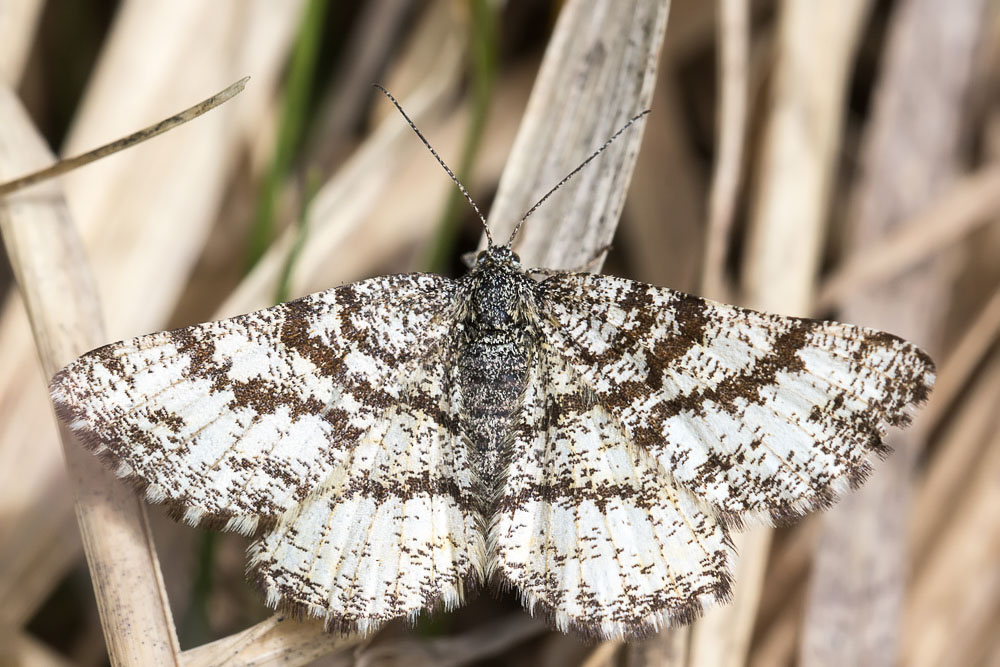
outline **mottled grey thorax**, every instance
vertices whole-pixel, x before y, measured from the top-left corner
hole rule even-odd
[[[459,358],[459,377],[462,400],[462,428],[470,449],[472,463],[488,485],[505,466],[505,447],[521,407],[534,346],[532,289],[535,283],[521,271],[515,255],[504,248],[493,248],[482,253],[474,268],[462,281],[464,303]]]

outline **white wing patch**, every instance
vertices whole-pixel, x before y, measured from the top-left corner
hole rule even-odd
[[[451,373],[442,362],[437,368],[420,368],[409,378],[400,401],[388,409],[324,484],[298,510],[281,519],[276,528],[251,547],[250,573],[266,596],[267,605],[325,619],[330,629],[368,633],[391,619],[441,607],[451,610],[462,603],[467,591],[481,584],[485,560],[485,547],[479,503],[479,483],[469,465],[452,407],[459,405],[456,386],[444,380]]]
[[[674,485],[653,459],[631,444],[614,418],[581,387],[581,378],[547,345],[542,345],[528,388],[521,422],[514,435],[509,473],[490,530],[491,570],[520,592],[529,610],[542,612],[561,630],[573,629],[591,636],[625,638],[645,635],[668,625],[692,621],[706,606],[728,597],[730,585],[729,562],[732,552],[725,530],[690,493]]]
[[[881,442],[886,424],[905,425],[910,407],[925,400],[935,377],[933,363],[918,348],[892,335],[848,325],[768,315],[622,279],[588,274],[563,274],[542,282],[549,317],[541,322],[542,329],[624,429],[625,437],[654,456],[667,474],[734,522],[753,516],[780,522],[826,504],[868,475],[872,459],[887,453]]]
[[[140,337],[100,348],[76,360],[54,377],[49,388],[58,413],[92,450],[102,455],[120,475],[134,482],[151,502],[168,502],[172,514],[187,521],[249,533],[296,507],[342,464],[351,448],[376,425],[382,406],[398,400],[400,380],[409,369],[442,344],[450,330],[452,281],[435,275],[388,276],[318,293],[299,300],[227,320]]]

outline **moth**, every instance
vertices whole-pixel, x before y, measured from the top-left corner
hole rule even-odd
[[[887,426],[904,426],[911,407],[926,400],[934,380],[934,364],[924,352],[891,334],[844,324],[764,314],[625,279],[581,272],[545,271],[539,281],[511,249],[515,231],[505,245],[490,242],[460,280],[427,273],[385,276],[339,287],[235,318],[152,334],[101,347],[72,362],[51,380],[50,393],[58,414],[88,447],[153,503],[166,503],[172,516],[188,523],[257,536],[249,550],[248,573],[273,608],[322,619],[332,631],[369,633],[395,618],[459,606],[472,592],[489,584],[515,588],[530,612],[543,614],[557,628],[599,637],[632,638],[696,618],[705,607],[730,596],[732,549],[728,531],[747,521],[779,523],[826,505],[862,481],[887,450],[882,441]]]

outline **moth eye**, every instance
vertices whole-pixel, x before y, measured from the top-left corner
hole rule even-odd
[[[482,259],[486,256],[487,252],[488,251],[484,250],[478,253],[477,257],[477,261]]]
[[[517,253],[512,251],[511,253],[514,260],[518,262],[520,262],[520,258],[518,254]]]

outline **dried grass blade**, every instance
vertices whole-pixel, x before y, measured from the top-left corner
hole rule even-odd
[[[759,309],[798,316],[810,312],[829,206],[829,194],[836,171],[848,75],[869,4],[868,0],[823,4],[800,0],[781,4],[771,97],[759,162],[755,168],[757,184],[742,278],[744,305]],[[738,665],[746,661],[770,545],[770,529],[760,528],[733,536],[740,555],[735,572],[734,605],[711,610],[693,629],[689,665]],[[811,128],[808,137],[802,134],[802,127]],[[824,43],[824,49],[815,49],[817,43]]]
[[[384,665],[411,665],[431,667],[457,667],[485,660],[544,632],[547,627],[541,621],[519,613],[515,613],[454,636],[407,638],[375,642],[358,650],[355,656],[358,667],[374,667]]]
[[[119,483],[67,431],[62,432],[67,467],[77,496],[77,516],[92,576],[112,664],[176,664],[180,652],[160,575],[155,549],[150,541],[143,507],[132,491]],[[81,244],[59,192],[47,186],[45,190],[4,200],[0,228],[29,314],[39,356],[47,376],[78,355],[104,341],[97,298]],[[0,169],[24,171],[52,159],[11,90],[0,87]]]
[[[702,273],[702,295],[717,300],[728,301],[731,288],[726,277],[725,266],[741,178],[744,136],[747,124],[749,51],[749,9],[747,0],[722,0],[719,4],[718,34],[720,97],[718,117],[718,146],[710,193],[704,261]]]
[[[854,254],[822,285],[816,304],[816,312],[824,312],[864,290],[866,287],[884,282],[941,253],[942,249],[956,243],[983,225],[993,223],[1000,208],[1000,166],[992,165],[962,178],[937,201],[879,242]]]
[[[0,81],[15,87],[21,78],[29,55],[36,29],[45,3],[41,0],[11,0],[3,3],[0,12]]]
[[[27,633],[19,633],[8,628],[0,628],[0,664],[5,665],[31,667],[70,667],[75,664],[40,641]]]
[[[69,143],[73,151],[82,150],[158,116],[182,99],[197,99],[220,80],[235,78],[233,72],[253,72],[255,84],[239,100],[174,133],[170,140],[153,142],[62,177],[78,228],[84,238],[101,293],[108,300],[107,333],[98,343],[159,328],[172,308],[218,209],[232,168],[248,137],[257,137],[259,122],[280,72],[296,20],[298,1],[278,4],[170,3],[155,6],[124,3],[82,102]],[[0,571],[0,607],[15,612],[20,620],[34,611],[79,552],[74,548],[66,552],[65,526],[74,519],[53,417],[34,356],[23,309],[16,295],[4,306],[0,331],[0,401],[17,419],[0,421],[0,515],[12,518],[0,525],[0,562],[34,563],[29,577],[20,577],[16,571]],[[191,25],[219,39],[192,36]],[[144,53],[146,67],[136,70],[136,52]],[[31,531],[33,539],[4,539]],[[33,522],[33,513],[44,513],[43,522]],[[253,49],[241,47],[252,35]]]
[[[7,195],[35,184],[69,172],[158,136],[194,119],[233,98],[242,91],[250,77],[244,77],[218,93],[188,108],[161,121],[126,136],[74,157],[62,159],[50,166],[0,184],[0,197]]]
[[[667,0],[645,1],[640,0],[583,2],[577,0],[567,3],[559,15],[488,219],[495,239],[504,240],[524,213],[553,185],[558,182],[636,113],[650,106],[669,7]],[[597,251],[610,243],[619,219],[644,128],[639,122],[604,153],[599,160],[566,185],[526,222],[515,244],[526,264],[551,268],[567,268],[586,264]]]
[[[1000,427],[1000,416],[996,409],[997,398],[1000,394],[1000,354],[994,353],[983,364],[981,370],[964,393],[962,401],[954,410],[951,418],[942,428],[930,460],[931,464],[921,480],[913,501],[908,533],[911,579],[917,582],[928,553],[935,548],[941,534],[947,531],[949,523],[956,516],[955,501],[963,492],[969,479],[982,464],[982,459],[989,455],[985,450],[990,438]]]
[[[323,656],[338,652],[349,653],[365,640],[358,636],[342,637],[322,631],[322,622],[314,621],[303,622],[274,616],[244,631],[184,652],[181,663],[185,667],[211,667],[235,664],[259,667],[274,666],[293,667],[310,663]]]
[[[985,0],[965,0],[951,4],[944,15],[933,0],[913,0],[894,7],[882,68],[876,83],[875,104],[862,140],[862,162],[850,203],[853,232],[849,247],[855,250],[874,244],[945,192],[957,176],[965,105],[972,79],[974,57],[986,4]],[[810,582],[799,657],[804,665],[857,664],[895,664],[898,660],[899,620],[902,606],[906,552],[905,519],[908,513],[916,454],[920,447],[921,433],[914,430],[889,434],[888,442],[896,451],[866,484],[823,517],[824,527]],[[894,332],[936,354],[947,312],[951,279],[940,262],[929,262],[892,281],[857,296],[839,313],[844,320]]]
[[[975,659],[979,648],[996,636],[995,617],[1000,597],[1000,520],[1000,435],[995,430],[988,439],[980,459],[963,482],[960,499],[952,504],[953,516],[933,542],[928,561],[915,581],[903,619],[900,663],[916,667],[950,664],[960,665],[981,664]]]
[[[934,391],[928,404],[916,421],[916,426],[924,432],[931,430],[944,418],[952,402],[967,384],[969,379],[981,366],[983,359],[1000,338],[1000,290],[997,290],[989,300],[972,323],[965,328],[965,332],[940,368]]]

